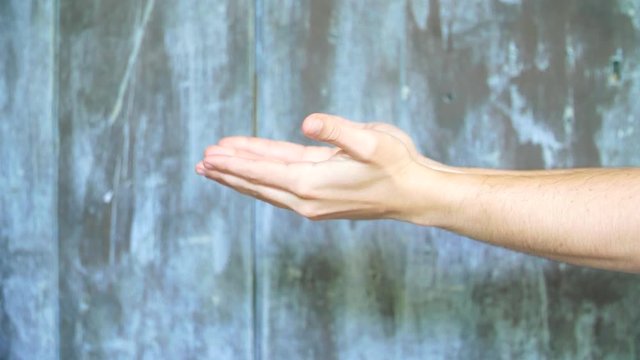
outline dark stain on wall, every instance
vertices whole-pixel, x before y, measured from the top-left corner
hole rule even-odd
[[[375,306],[375,313],[379,314],[382,322],[382,326],[386,337],[392,338],[397,328],[402,309],[401,297],[403,292],[402,279],[404,279],[404,275],[402,271],[394,271],[393,263],[389,261],[383,247],[379,246],[374,246],[368,249],[367,248],[366,261],[365,283],[364,287],[368,298],[372,300]],[[388,239],[381,239],[380,241],[388,241]]]
[[[331,19],[335,16],[333,1],[316,1],[310,0],[302,23],[308,28],[302,32],[304,39],[300,42],[306,45],[301,49],[295,49],[297,56],[302,59],[300,74],[304,84],[310,84],[300,95],[300,110],[299,117],[301,118],[314,109],[327,109],[329,96],[326,85],[331,74],[332,64],[335,53],[333,41],[335,36],[339,36],[332,27]]]
[[[301,320],[293,330],[295,336],[303,336],[310,340],[311,347],[280,349],[274,351],[295,356],[308,356],[312,358],[338,359],[338,340],[333,337],[333,328],[336,315],[334,311],[335,306],[342,301],[344,275],[339,264],[341,260],[331,242],[326,239],[317,239],[318,251],[302,255],[299,250],[286,243],[285,239],[273,239],[280,244],[275,263],[270,265],[270,272],[275,283],[275,293],[272,301],[277,304],[284,304]],[[269,331],[279,333],[280,327],[274,326]]]
[[[596,357],[617,356],[624,356],[633,352],[638,343],[637,340],[640,335],[640,328],[634,325],[638,323],[638,315],[631,310],[635,305],[633,299],[640,295],[640,286],[635,275],[623,275],[604,271],[576,268],[561,269],[560,267],[554,267],[546,270],[544,274],[549,304],[549,327],[552,331],[550,339],[550,349],[552,353],[576,354],[585,342],[597,344],[594,348]],[[586,329],[580,330],[581,318]],[[630,322],[619,322],[623,318],[628,318]]]

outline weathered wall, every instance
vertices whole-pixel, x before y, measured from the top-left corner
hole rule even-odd
[[[252,312],[251,241],[253,219],[251,202],[205,183],[193,175],[193,164],[208,143],[226,133],[248,133],[252,128],[253,49],[247,12],[252,6],[247,0],[170,2],[149,0],[128,2],[65,0],[60,3],[59,93],[60,105],[59,229],[60,259],[60,358],[249,358],[252,353]]]
[[[380,0],[363,2],[327,1],[263,2],[259,20],[259,136],[301,139],[297,127],[300,119],[309,112],[328,111],[359,119],[380,119],[392,122],[409,131],[425,152],[443,162],[473,166],[528,168],[640,164],[638,93],[640,49],[637,2],[567,1],[428,1],[392,2]],[[257,214],[258,252],[258,292],[261,353],[267,358],[364,358],[368,359],[445,358],[599,358],[605,356],[629,358],[640,357],[640,327],[636,300],[640,292],[638,277],[569,267],[490,247],[442,232],[385,222],[338,222],[315,224],[262,204]],[[614,67],[614,61],[620,61],[620,74]],[[283,223],[293,231],[282,232]]]
[[[250,134],[305,142],[298,130],[304,115],[324,110],[361,120],[387,120],[407,130],[425,153],[449,164],[509,168],[640,165],[640,0],[553,0],[450,1],[226,0],[153,1],[59,0],[55,2],[0,0],[0,358],[40,358],[383,359],[640,358],[640,278],[634,276],[567,266],[480,244],[442,231],[385,221],[312,223],[290,213],[245,198],[194,176],[193,167],[205,146],[228,134]]]
[[[55,114],[54,71],[55,11],[51,3],[19,0],[11,1],[1,0],[0,5],[0,359],[13,358],[21,359],[36,358],[46,359],[58,346],[57,230],[56,195],[58,159],[57,152],[57,120]]]

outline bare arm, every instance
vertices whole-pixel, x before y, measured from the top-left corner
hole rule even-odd
[[[445,197],[443,207],[450,216],[441,217],[437,210],[435,215],[419,210],[415,214],[424,213],[410,220],[416,223],[441,227],[482,241],[536,255],[580,265],[630,272],[640,272],[640,169],[582,169],[576,171],[546,172],[511,172],[507,175],[488,173],[460,174],[447,177],[445,194],[458,193],[455,197]]]
[[[544,171],[510,171],[455,168],[438,163],[419,154],[408,136],[398,129],[387,124],[362,124],[327,115],[311,115],[303,124],[303,132],[311,138],[330,143],[335,147],[305,147],[300,145],[255,138],[237,137],[222,139],[220,143],[207,149],[204,160],[196,166],[197,173],[279,207],[290,209],[314,220],[346,218],[351,219],[367,219],[388,218],[447,229],[492,244],[575,264],[621,271],[640,272],[640,169],[587,169]]]

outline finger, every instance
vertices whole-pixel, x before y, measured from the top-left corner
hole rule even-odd
[[[218,171],[205,169],[205,176],[210,179],[244,194],[266,202],[280,208],[291,209],[300,200],[295,196],[285,191],[253,183],[250,182],[240,177]]]
[[[218,145],[225,147],[247,152],[264,157],[276,159],[287,162],[308,162],[306,161],[314,162],[325,161],[335,154],[337,150],[332,148],[316,146],[304,146],[293,143],[253,137],[241,137],[228,137],[221,140]]]
[[[261,160],[243,159],[244,158],[214,155],[206,157],[204,161],[204,166],[209,170],[214,170],[236,176],[244,179],[252,183],[273,187],[290,192],[295,192],[301,176],[306,172],[305,167],[312,164],[307,163],[291,164],[287,164]]]
[[[377,146],[379,132],[369,130],[358,124],[339,117],[325,114],[313,114],[306,118],[303,124],[303,131],[305,135],[312,139],[332,144],[340,148],[355,159],[362,161],[369,161],[373,156]]]
[[[226,147],[218,145],[212,145],[205,150],[204,157],[219,155],[234,156],[246,159],[259,160],[265,160],[277,162],[284,163],[284,161],[277,159],[271,158],[260,154],[247,151],[235,148]]]
[[[336,122],[342,125],[343,126],[349,127],[357,129],[366,129],[370,127],[369,123],[365,123],[353,121],[347,119],[339,116],[327,114],[317,113],[308,116],[307,118],[312,117],[330,117]]]

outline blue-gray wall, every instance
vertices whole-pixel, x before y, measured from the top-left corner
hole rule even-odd
[[[640,166],[640,0],[397,0],[195,0],[177,1],[145,0],[0,0],[0,359],[179,358],[238,359],[562,359],[640,359],[640,277],[573,267],[491,247],[441,231],[385,221],[316,223],[251,200],[199,178],[192,171],[204,148],[224,135],[245,134],[306,142],[298,131],[301,120],[310,112],[331,112],[356,119],[392,122],[409,132],[425,154],[448,164],[521,169],[585,166]]]

